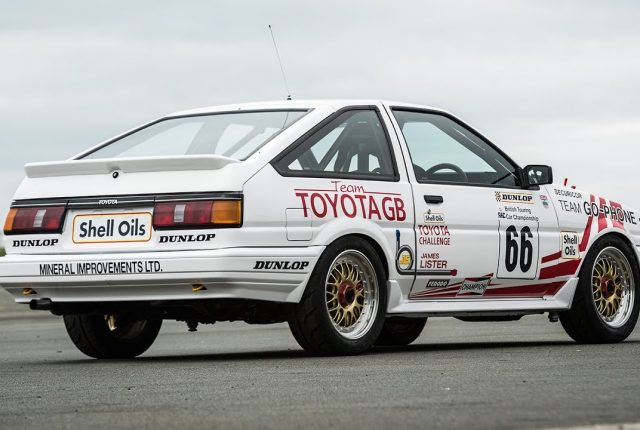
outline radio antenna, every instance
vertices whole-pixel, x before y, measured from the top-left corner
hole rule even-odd
[[[283,80],[286,92],[287,92],[287,100],[291,100],[291,93],[290,93],[286,77],[281,59],[279,52],[273,32],[271,25],[268,25],[268,26],[274,47],[278,62],[280,67]]]

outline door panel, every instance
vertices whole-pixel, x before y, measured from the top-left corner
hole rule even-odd
[[[446,297],[481,296],[494,275],[499,249],[497,237],[498,223],[492,189],[452,185],[418,184],[413,186],[416,211],[416,280],[410,296],[411,299],[433,299]],[[441,196],[443,201],[439,204],[427,203],[424,196]]]
[[[559,251],[559,239],[557,217],[545,190],[526,190],[519,188],[520,180],[517,166],[489,142],[453,117],[435,112],[400,108],[392,109],[391,114],[395,121],[394,125],[404,139],[408,171],[412,183],[416,213],[416,281],[409,297],[410,300],[507,298],[512,297],[540,297],[556,292],[560,283],[538,283],[541,257]]]

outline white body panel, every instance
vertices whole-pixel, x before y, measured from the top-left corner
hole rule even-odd
[[[134,241],[84,242],[73,234],[74,218],[97,219],[117,213],[153,212],[153,201],[123,208],[69,206],[62,234],[29,234],[5,236],[4,241],[8,256],[0,260],[0,284],[23,303],[44,297],[59,302],[174,300],[201,298],[238,298],[297,303],[324,248],[343,235],[360,235],[379,247],[388,273],[389,314],[416,315],[518,314],[569,309],[581,263],[593,242],[606,233],[620,234],[636,247],[640,242],[639,216],[627,207],[555,184],[527,190],[500,187],[418,183],[411,165],[409,151],[389,107],[426,108],[408,104],[371,101],[328,101],[324,102],[286,102],[225,106],[181,112],[172,116],[264,109],[303,108],[311,111],[243,162],[216,156],[153,157],[141,159],[81,160],[27,165],[27,176],[15,193],[17,203],[56,198],[114,198],[189,193],[236,193],[243,198],[243,220],[241,228],[191,230],[153,231]],[[367,105],[378,109],[395,158],[397,181],[318,177],[283,176],[270,164],[282,151],[339,108]],[[510,268],[505,244],[513,234],[529,236],[530,260]],[[260,269],[259,261],[278,261],[280,268]],[[441,196],[443,203],[427,203],[424,196]],[[194,293],[193,285],[206,286]],[[34,290],[23,296],[24,288]]]

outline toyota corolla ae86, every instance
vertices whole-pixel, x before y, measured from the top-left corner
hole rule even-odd
[[[550,321],[559,321],[572,339],[585,343],[619,342],[632,333],[638,317],[638,255],[640,214],[619,202],[553,183],[551,167],[540,165],[521,167],[477,131],[446,111],[406,103],[332,100],[259,103],[213,107],[172,114],[125,133],[65,161],[28,164],[4,225],[6,256],[0,260],[0,283],[20,303],[61,316],[71,339],[81,352],[96,358],[135,357],[150,348],[166,318],[185,322],[191,331],[199,324],[239,320],[251,323],[288,323],[298,344],[313,354],[358,354],[375,345],[407,345],[419,336],[429,317],[450,316],[470,322],[516,320],[525,315],[548,313]]]

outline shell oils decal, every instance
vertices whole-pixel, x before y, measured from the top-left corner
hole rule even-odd
[[[424,223],[427,224],[444,224],[445,222],[445,217],[443,213],[434,213],[430,210],[424,214]]]
[[[374,219],[392,221],[405,221],[407,216],[404,201],[399,193],[369,191],[362,185],[345,184],[338,180],[332,180],[330,189],[294,189],[296,195],[301,201],[304,218],[312,216],[319,219],[330,217],[336,218],[340,217]]]
[[[579,240],[579,236],[577,232],[570,232],[564,231],[560,233],[560,238],[561,254],[560,258],[565,259],[580,259]]]

